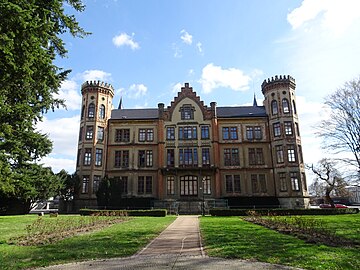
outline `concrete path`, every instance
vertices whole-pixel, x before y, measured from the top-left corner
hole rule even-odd
[[[234,269],[251,270],[263,269],[261,270],[298,269],[280,265],[276,265],[264,263],[239,260],[233,260],[209,257],[204,252],[202,246],[199,227],[199,221],[197,216],[180,216],[147,246],[142,250],[133,256],[124,258],[119,258],[89,261],[84,262],[67,264],[49,267],[39,269],[54,270],[64,269],[67,270],[102,270],[133,269],[131,270],[142,269],[177,269],[214,270],[223,269],[230,270]]]

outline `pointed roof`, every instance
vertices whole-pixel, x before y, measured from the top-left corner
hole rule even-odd
[[[119,102],[118,109],[123,109],[122,101],[122,97],[121,97]]]
[[[256,96],[254,92],[253,106],[255,107],[259,106],[257,104]]]

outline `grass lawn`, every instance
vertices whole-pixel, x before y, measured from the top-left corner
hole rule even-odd
[[[39,246],[23,246],[9,245],[6,241],[12,237],[27,233],[25,227],[37,219],[37,216],[31,215],[24,216],[0,216],[0,269],[19,269],[33,267],[46,266],[52,264],[58,264],[73,261],[78,261],[91,259],[130,256],[137,252],[154,238],[174,220],[175,216],[161,217],[135,217],[123,223],[117,224],[102,230],[65,239],[54,244]],[[58,219],[69,218],[80,218],[77,216],[59,216]],[[51,219],[47,215],[44,219]]]
[[[360,248],[337,248],[320,245],[309,244],[292,236],[281,234],[275,231],[245,221],[238,217],[202,217],[200,220],[201,230],[205,246],[205,250],[209,256],[231,258],[236,258],[253,260],[299,267],[306,269],[360,269]],[[351,238],[360,240],[359,227],[360,229],[360,214],[354,215],[316,216],[311,218],[321,219],[326,225],[337,228],[337,234]]]

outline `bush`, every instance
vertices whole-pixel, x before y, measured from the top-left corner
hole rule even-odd
[[[87,215],[111,216],[144,216],[161,217],[165,217],[167,214],[167,210],[165,209],[144,210],[106,210],[86,209],[80,209],[80,215],[86,216]]]
[[[359,208],[336,208],[332,209],[328,209],[250,209],[210,209],[209,214],[213,216],[240,216],[257,215],[278,216],[301,215],[328,215],[351,214],[355,214],[359,213]]]

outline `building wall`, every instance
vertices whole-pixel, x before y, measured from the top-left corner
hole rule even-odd
[[[96,198],[94,192],[98,184],[98,180],[104,177],[117,178],[122,181],[122,198],[153,198],[157,200],[200,201],[198,200],[230,199],[234,201],[249,198],[277,198],[283,207],[307,207],[308,200],[303,160],[302,159],[300,134],[296,132],[298,125],[295,96],[295,83],[291,77],[277,78],[263,82],[262,88],[265,98],[264,103],[266,114],[260,116],[239,114],[227,116],[217,115],[216,102],[206,106],[187,83],[166,109],[160,102],[158,109],[158,116],[152,118],[147,116],[110,118],[110,105],[113,92],[102,86],[92,87],[87,83],[82,88],[84,112],[85,117],[90,103],[94,103],[96,108],[96,117],[91,119],[83,117],[80,125],[83,130],[83,137],[79,142],[79,154],[77,171],[83,181],[89,181],[87,189],[84,184],[78,198],[93,205]],[[96,149],[101,149],[103,153],[101,165],[95,165],[94,158],[89,166],[84,164],[86,149],[91,149],[93,158],[96,154]],[[96,135],[98,127],[105,128],[104,138],[100,141],[94,135],[92,140],[86,140],[86,127],[93,125]],[[100,104],[106,104],[106,119],[99,119],[98,112]],[[283,147],[283,160],[278,163],[278,146]],[[272,103],[275,99],[278,105],[277,113],[272,113]],[[281,133],[274,135],[274,124],[279,124]],[[290,105],[285,110],[282,101],[285,97]],[[287,134],[291,123],[292,135],[285,134],[285,122]],[[288,151],[288,145],[293,145],[294,151]]]

